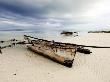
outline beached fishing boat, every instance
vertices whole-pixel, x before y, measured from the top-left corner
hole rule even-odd
[[[52,60],[59,63],[64,65],[68,67],[72,67],[73,61],[75,57],[77,47],[74,43],[74,46],[72,43],[72,45],[68,43],[64,43],[52,41],[45,40],[36,38],[30,36],[24,35],[24,38],[27,42],[28,43],[30,44],[27,44],[28,49],[29,49],[39,54],[51,59]]]
[[[11,44],[3,46],[0,46],[0,54],[2,54],[2,49],[9,47],[11,47],[15,46],[19,44],[20,45],[25,45],[23,44],[27,45],[28,49],[29,49],[35,52],[51,59],[66,66],[71,67],[72,67],[72,64],[75,57],[76,52],[87,54],[93,53],[88,49],[83,48],[85,47],[100,48],[108,48],[110,47],[105,47],[91,46],[81,45],[69,43],[55,42],[54,40],[50,41],[42,39],[40,39],[30,36],[24,35],[24,39],[26,40],[19,40],[13,39],[6,41],[0,41],[1,44],[7,42],[11,42]]]

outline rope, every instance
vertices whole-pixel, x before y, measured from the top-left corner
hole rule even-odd
[[[86,47],[97,48],[110,48],[110,47],[102,46],[91,46],[81,45],[75,44],[78,46]]]

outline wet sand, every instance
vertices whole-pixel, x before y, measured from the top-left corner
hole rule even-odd
[[[26,49],[26,46],[19,46],[19,45],[17,46],[12,48],[8,48],[3,50],[3,54],[0,54],[0,82],[68,82],[91,82],[110,82],[110,49],[102,48],[88,48],[93,52],[92,54],[88,54],[76,53],[76,56],[72,68],[69,68],[54,62],[50,60],[32,52]],[[88,45],[105,46],[110,46],[110,34],[102,34],[104,33],[99,34],[95,33],[96,34],[88,34],[84,36],[72,37],[63,37],[63,36],[59,38],[51,37],[45,37],[48,39],[53,39],[56,41],[68,42],[73,43]]]

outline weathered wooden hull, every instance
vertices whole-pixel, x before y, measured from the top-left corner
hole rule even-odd
[[[28,48],[29,49],[35,52],[48,58],[56,62],[66,66],[68,67],[72,67],[73,62],[74,58],[72,59],[68,59],[62,56],[60,56],[51,52],[47,53],[46,51],[41,49],[41,50],[34,46],[29,45],[27,46]]]
[[[77,47],[75,46],[77,45],[72,45],[68,43],[64,43],[51,41],[40,39],[29,36],[26,36],[25,34],[24,39],[30,44],[26,46],[29,47],[27,48],[35,52],[48,58],[54,61],[64,65],[68,67],[72,67],[73,61],[75,57]]]

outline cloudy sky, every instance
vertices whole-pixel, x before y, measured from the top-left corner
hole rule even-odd
[[[41,29],[39,28],[54,29],[63,29],[61,28],[68,29],[75,29],[79,30],[84,29],[82,30],[103,29],[110,29],[110,0],[0,0],[0,27],[1,29],[16,28],[29,28],[31,29],[36,28]]]

